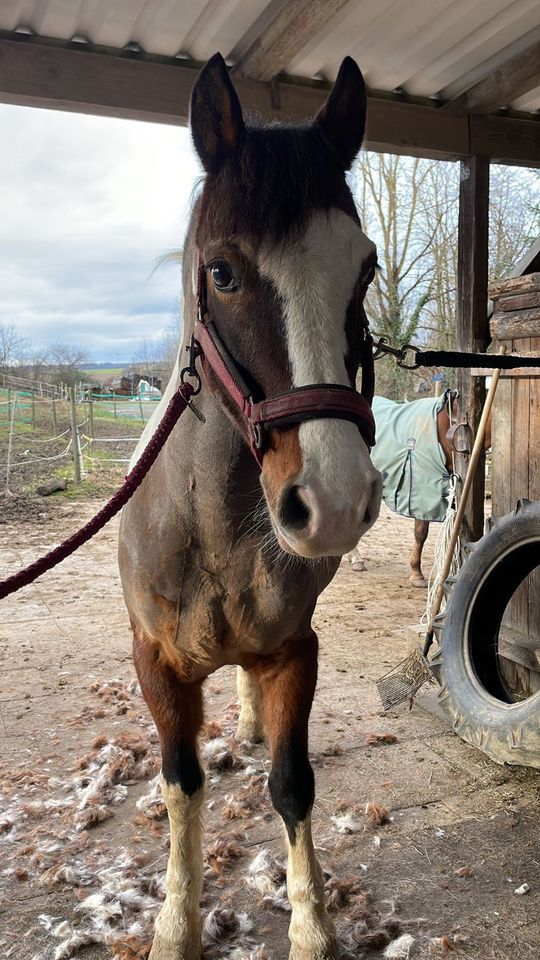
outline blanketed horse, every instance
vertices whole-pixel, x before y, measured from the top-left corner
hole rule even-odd
[[[135,663],[143,694],[157,724],[162,750],[162,787],[169,814],[171,837],[165,902],[156,922],[151,960],[199,960],[201,953],[200,904],[203,872],[201,822],[204,783],[197,743],[203,720],[203,685],[207,676],[226,663],[239,665],[241,706],[238,737],[259,740],[264,727],[273,759],[269,785],[272,801],[287,830],[291,955],[296,960],[321,960],[338,956],[334,928],[324,906],[322,877],[311,835],[310,818],[314,797],[314,778],[308,755],[308,721],[317,679],[317,638],[310,624],[318,595],[334,576],[341,558],[377,520],[382,480],[370,461],[369,447],[373,442],[371,358],[363,300],[376,265],[376,248],[364,234],[344,175],[361,147],[365,127],[366,93],[361,73],[349,57],[343,62],[333,91],[311,125],[248,127],[222,58],[217,54],[201,72],[191,96],[191,135],[207,175],[192,213],[183,261],[184,339],[172,380],[142,440],[143,447],[182,377],[195,377],[201,359],[205,378],[196,400],[198,416],[187,409],[146,479],[122,513],[119,546],[121,577],[133,632]],[[353,387],[360,363],[366,369],[365,399]]]
[[[374,396],[373,409],[376,423],[377,443],[372,455],[373,462],[383,476],[383,499],[389,508],[400,515],[414,519],[414,544],[410,558],[410,581],[414,586],[423,587],[427,584],[421,568],[423,548],[428,535],[430,522],[444,520],[450,493],[450,479],[454,468],[453,459],[457,451],[454,445],[455,430],[466,425],[454,423],[457,413],[457,392],[448,390],[438,398],[424,398],[408,402],[396,402],[383,397]],[[347,556],[353,567],[361,563],[359,551],[357,547]]]

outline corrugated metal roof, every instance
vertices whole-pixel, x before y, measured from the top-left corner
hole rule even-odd
[[[540,39],[540,0],[394,0],[349,0],[285,66],[285,72],[307,78],[322,76],[333,80],[343,56],[349,54],[358,60],[371,89],[391,92],[398,88],[413,96],[451,99],[496,70],[511,57]],[[40,36],[65,40],[80,36],[95,44],[121,49],[133,42],[147,53],[173,57],[181,54],[202,61],[219,49],[231,63],[239,59],[289,0],[120,0],[2,0],[0,7],[0,30],[9,31],[25,28]],[[529,112],[540,110],[540,87],[512,102],[513,109]]]

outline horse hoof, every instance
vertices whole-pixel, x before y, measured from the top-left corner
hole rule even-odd
[[[423,577],[411,577],[410,582],[413,587],[420,589],[427,587],[427,580]]]
[[[355,561],[351,563],[351,569],[356,572],[363,572],[367,571],[367,566],[365,562],[361,560],[359,561]]]

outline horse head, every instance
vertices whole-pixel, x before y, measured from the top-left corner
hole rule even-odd
[[[300,126],[250,124],[244,121],[241,105],[221,55],[214,56],[202,71],[192,93],[190,120],[193,142],[207,175],[195,210],[191,253],[185,260],[184,284],[191,287],[192,302],[204,296],[204,313],[234,363],[233,378],[240,379],[255,400],[318,385],[352,388],[369,345],[363,301],[376,267],[376,248],[363,231],[345,176],[363,142],[367,94],[360,70],[350,58],[344,60],[332,92],[312,123]],[[378,518],[382,480],[370,461],[368,446],[356,422],[327,411],[276,427],[266,425],[260,457],[260,480],[275,535],[283,551],[306,557],[343,554],[349,550]],[[244,436],[247,424],[210,369],[207,374],[208,384]]]

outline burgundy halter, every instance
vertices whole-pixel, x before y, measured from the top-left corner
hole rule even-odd
[[[264,450],[264,431],[274,428],[283,429],[310,419],[328,418],[345,419],[355,423],[368,447],[375,445],[375,423],[371,408],[374,387],[372,339],[368,331],[364,339],[364,355],[362,361],[362,394],[352,387],[336,384],[320,383],[294,388],[285,393],[256,402],[237,365],[208,316],[206,297],[206,275],[204,265],[199,259],[197,299],[198,314],[189,346],[189,365],[181,371],[182,383],[188,377],[199,379],[195,365],[196,359],[200,356],[206,384],[223,404],[222,399],[209,382],[208,371],[212,372],[227,396],[233,403],[244,421],[251,450],[261,468]],[[193,395],[200,391],[200,382]]]

